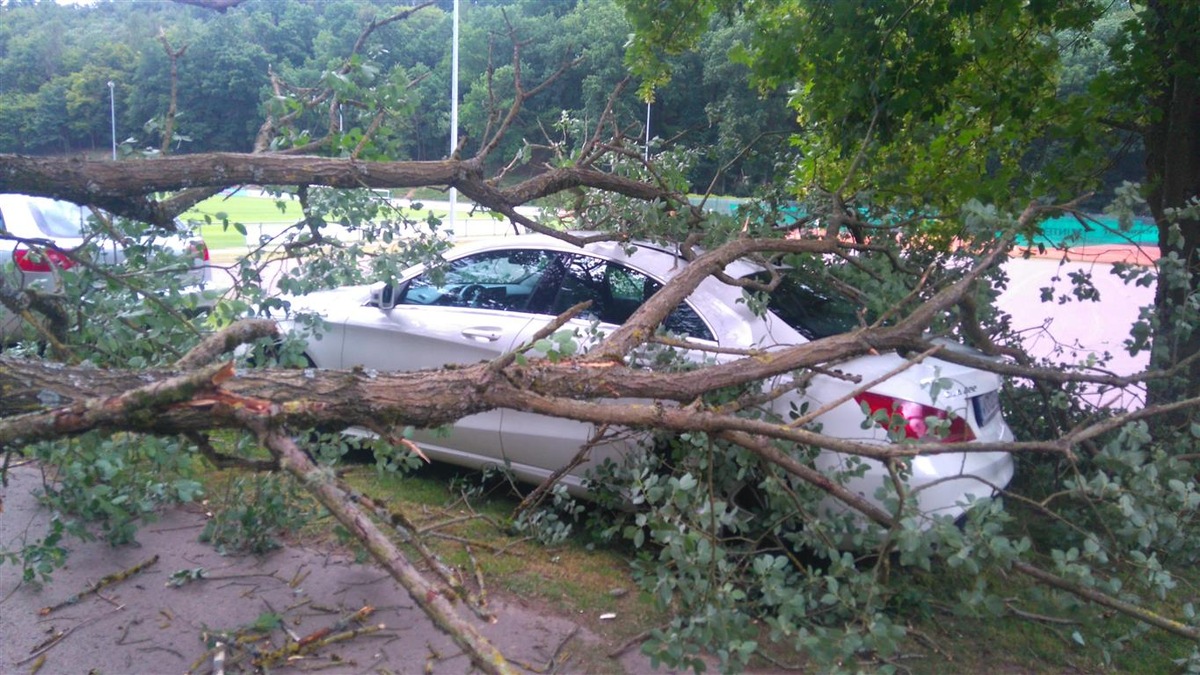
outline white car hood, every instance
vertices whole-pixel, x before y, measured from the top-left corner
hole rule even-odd
[[[351,286],[325,291],[319,291],[300,296],[290,295],[283,296],[282,299],[290,304],[290,313],[308,312],[320,314],[330,321],[343,320],[349,313],[366,305],[370,299],[372,290],[380,288],[381,284]]]

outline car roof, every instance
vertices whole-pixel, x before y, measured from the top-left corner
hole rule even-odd
[[[0,197],[0,222],[4,225],[0,229],[13,236],[35,239],[49,239],[60,243],[67,242],[74,243],[83,237],[82,227],[84,218],[84,208],[69,201],[44,197],[13,193],[2,193]]]
[[[591,254],[628,265],[665,283],[682,271],[689,264],[668,246],[646,242],[636,242],[634,252],[628,253],[630,242],[605,241],[590,243],[582,247],[552,236],[541,234],[526,234],[484,238],[457,246],[445,257],[452,259],[483,252],[507,249],[534,249]],[[711,329],[724,342],[743,347],[777,344],[792,344],[805,341],[804,337],[769,313],[763,316],[755,315],[747,303],[741,301],[743,290],[710,276],[701,282],[692,292],[688,299],[689,303],[698,308]],[[763,269],[746,261],[736,261],[725,268],[726,273],[735,277],[742,277]],[[593,233],[571,233],[585,236]]]
[[[560,238],[540,233],[530,233],[482,238],[458,245],[450,256],[455,258],[477,252],[502,248],[541,248],[565,252],[588,252],[614,259],[626,261],[664,279],[672,277],[689,263],[672,247],[664,244],[640,240],[630,242],[612,241],[602,241],[590,243],[581,247]],[[762,267],[743,260],[738,260],[727,265],[724,271],[731,276],[738,278],[761,271]],[[585,231],[572,231],[567,234],[582,238],[596,235],[601,233]],[[631,246],[637,247],[632,252],[628,252]]]

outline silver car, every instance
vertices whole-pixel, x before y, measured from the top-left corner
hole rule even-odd
[[[480,241],[454,249],[438,272],[419,267],[407,271],[395,287],[350,287],[304,296],[298,303],[328,321],[327,331],[307,343],[307,357],[316,367],[414,370],[489,360],[524,344],[558,314],[584,300],[592,300],[591,309],[568,324],[584,333],[597,324],[601,331],[614,329],[688,264],[670,250],[645,244],[595,243],[582,248],[542,235],[523,235]],[[801,391],[773,403],[784,420],[790,405],[807,403],[812,410],[842,399],[815,420],[826,435],[875,443],[890,443],[887,430],[865,423],[864,409],[902,415],[907,425],[900,435],[930,440],[929,418],[943,419],[940,440],[1004,442],[1014,438],[999,411],[1000,376],[934,359],[927,359],[851,397],[856,384],[820,373]],[[771,294],[770,311],[759,317],[748,308],[741,290],[709,277],[665,321],[663,327],[695,344],[695,356],[704,356],[705,347],[773,350],[843,331],[853,312],[841,302],[794,282]],[[594,432],[591,424],[502,409],[463,418],[448,434],[421,434],[416,439],[431,458],[469,467],[507,465],[522,479],[539,482],[567,463]],[[1013,457],[1003,452],[973,452],[914,457],[909,485],[921,513],[958,517],[971,499],[988,497],[1011,480]],[[905,363],[897,354],[879,354],[837,364],[837,369],[871,383]],[[592,448],[590,461],[563,478],[572,492],[581,492],[586,470],[607,458],[618,459],[636,444],[618,441]],[[849,480],[848,487],[870,499],[890,477],[884,466],[870,460],[865,473]],[[851,466],[853,459],[826,451],[815,460],[818,468],[831,473]],[[725,270],[736,278],[763,274],[762,268],[738,261]]]
[[[50,291],[59,287],[61,273],[77,264],[74,255],[79,255],[86,238],[86,225],[93,214],[90,208],[65,201],[19,194],[0,194],[0,281],[7,292],[31,287]],[[180,270],[186,284],[198,289],[212,282],[208,249],[202,238],[180,235],[157,240],[165,251],[184,259],[186,267]],[[126,258],[123,248],[110,237],[97,237],[88,251],[91,261],[109,265],[118,264]],[[0,304],[0,341],[7,342],[20,331],[21,319]]]

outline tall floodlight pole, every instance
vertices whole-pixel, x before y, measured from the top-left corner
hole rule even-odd
[[[111,128],[112,150],[112,158],[115,162],[117,158],[117,150],[115,124],[115,83],[110,80],[106,83],[110,91],[110,112]]]
[[[646,108],[645,142],[644,154],[644,158],[647,163],[649,159],[650,139],[651,106],[651,102],[648,101]]]
[[[450,137],[450,153],[452,158],[457,148],[458,138],[459,58],[459,0],[454,0],[453,7],[452,30],[452,63]],[[452,185],[450,189],[449,222],[451,232],[454,232],[457,191]]]

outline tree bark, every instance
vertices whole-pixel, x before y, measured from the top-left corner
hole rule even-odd
[[[1151,115],[1144,134],[1147,151],[1148,204],[1159,228],[1160,271],[1169,271],[1164,262],[1177,257],[1185,279],[1174,279],[1169,274],[1160,274],[1155,297],[1157,326],[1153,338],[1152,365],[1163,369],[1200,352],[1200,322],[1195,309],[1189,308],[1188,297],[1200,292],[1200,220],[1193,216],[1179,220],[1180,237],[1172,236],[1169,209],[1181,209],[1200,196],[1200,35],[1195,28],[1200,22],[1200,7],[1196,3],[1155,0],[1147,4],[1145,46],[1160,56],[1155,87],[1149,92]],[[1194,360],[1179,377],[1149,386],[1150,403],[1158,403],[1200,394],[1200,360]],[[1193,417],[1178,417],[1174,424],[1186,424]]]
[[[110,212],[166,227],[191,203],[173,207],[170,201],[159,202],[146,197],[155,193],[203,187],[222,188],[232,185],[321,185],[338,188],[409,188],[435,186],[453,187],[483,206],[504,212],[533,200],[571,188],[590,187],[649,201],[671,197],[661,189],[646,183],[586,168],[558,167],[513,186],[500,189],[486,181],[479,160],[371,162],[348,159],[272,154],[206,153],[112,163],[78,158],[48,158],[0,154],[0,192],[13,192],[51,197],[97,206]]]

